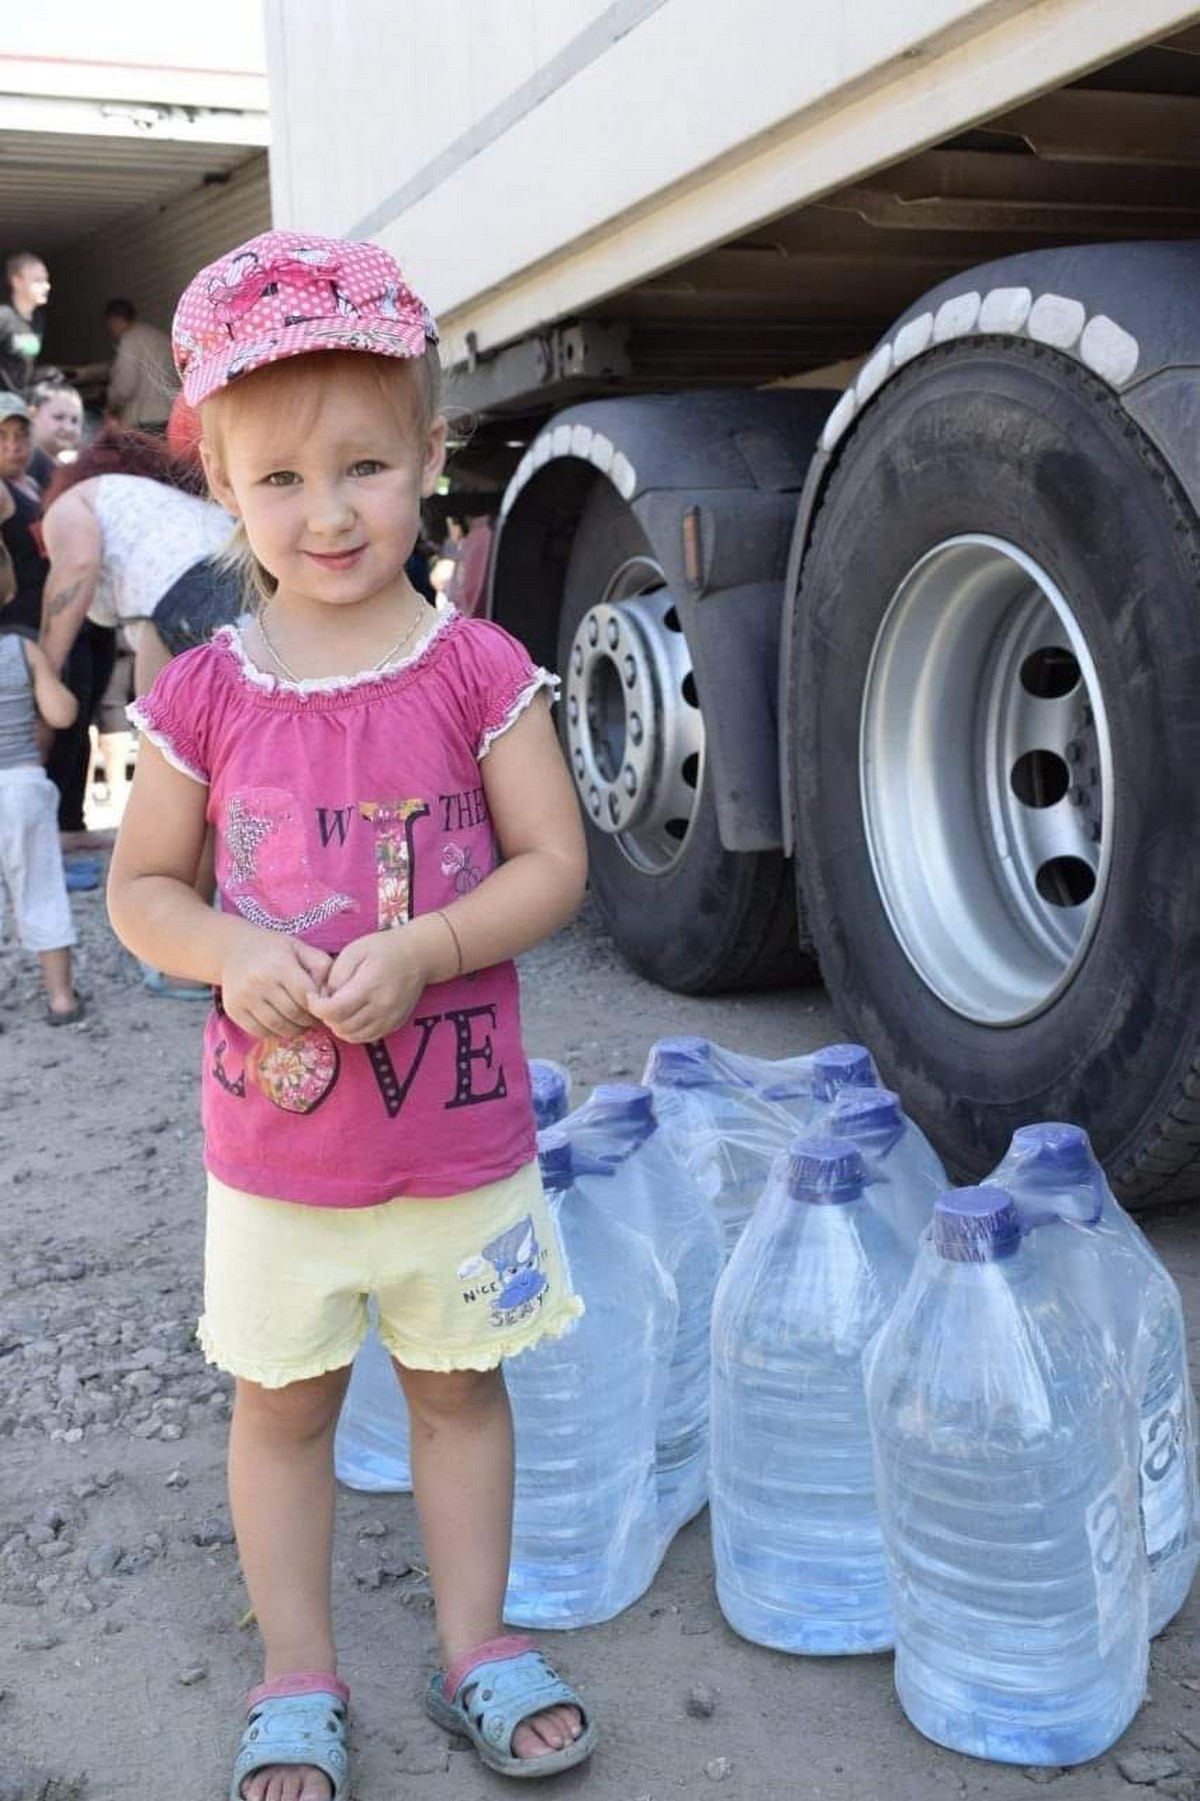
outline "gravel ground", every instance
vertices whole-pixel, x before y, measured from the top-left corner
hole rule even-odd
[[[8,1197],[0,1237],[0,1801],[112,1801],[166,1792],[185,1801],[217,1801],[226,1791],[242,1693],[257,1677],[257,1645],[237,1567],[222,1480],[229,1384],[202,1361],[191,1334],[199,1302],[202,1181],[195,1084],[201,1007],[151,998],[107,930],[99,893],[74,896],[90,1015],[78,1026],[53,1032],[41,1022],[36,973],[0,947],[0,1191]],[[552,1638],[555,1659],[583,1684],[602,1725],[602,1744],[586,1771],[551,1783],[548,1795],[586,1792],[592,1801],[665,1801],[668,1796],[859,1801],[887,1790],[893,1800],[1022,1801],[1035,1786],[1051,1785],[1057,1801],[1127,1801],[1140,1794],[1200,1796],[1200,1622],[1194,1600],[1153,1649],[1149,1701],[1119,1746],[1099,1762],[1070,1772],[1025,1771],[969,1761],[927,1745],[903,1720],[891,1691],[888,1659],[794,1660],[743,1644],[721,1622],[713,1593],[705,1517],[678,1537],[650,1593],[611,1624]],[[339,1517],[335,1582],[343,1666],[355,1692],[356,1792],[363,1801],[482,1801],[507,1791],[424,1719],[419,1692],[434,1655],[430,1603],[410,1497],[345,1494]],[[821,990],[696,1002],[667,994],[629,974],[587,912],[574,927],[526,961],[526,1035],[531,1052],[565,1062],[582,1094],[596,1080],[636,1077],[653,1037],[694,1029],[734,1047],[779,1057],[839,1036]],[[1200,1211],[1156,1217],[1149,1226],[1197,1319]]]

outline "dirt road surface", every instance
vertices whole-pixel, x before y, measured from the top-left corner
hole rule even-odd
[[[0,1801],[220,1801],[226,1794],[242,1696],[258,1677],[257,1646],[232,1544],[222,1477],[229,1385],[203,1363],[192,1339],[201,1276],[202,1184],[195,1084],[201,1007],[152,998],[108,932],[99,893],[75,896],[90,1014],[78,1027],[51,1031],[41,1021],[36,979],[8,945],[0,951],[0,1626]],[[874,1801],[1023,1801],[1043,1785],[1060,1801],[1119,1801],[1200,1794],[1200,1616],[1194,1599],[1153,1649],[1149,1700],[1121,1743],[1095,1764],[1067,1772],[1024,1771],[970,1760],[933,1748],[905,1723],[892,1692],[888,1658],[797,1660],[744,1644],[723,1624],[714,1599],[706,1515],[677,1538],[650,1593],[609,1625],[550,1637],[554,1657],[585,1689],[603,1740],[589,1767],[544,1786],[548,1801],[577,1793],[592,1801]],[[411,1498],[343,1495],[334,1577],[342,1664],[354,1692],[355,1791],[361,1801],[486,1801],[508,1791],[425,1720],[419,1697],[435,1644]],[[700,1002],[669,995],[632,976],[589,915],[526,962],[526,1026],[530,1052],[565,1062],[581,1097],[595,1080],[636,1078],[650,1041],[668,1032],[698,1031],[730,1046],[778,1057],[841,1035],[820,990]],[[1192,1322],[1200,1321],[1200,1213],[1157,1216],[1149,1231],[1181,1284]]]

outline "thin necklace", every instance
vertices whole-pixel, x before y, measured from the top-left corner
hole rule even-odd
[[[257,615],[257,625],[264,643],[274,661],[287,679],[298,687],[303,685],[302,681],[282,658],[267,629],[266,618],[269,607]],[[396,659],[408,643],[422,622],[423,615],[419,612],[407,630],[392,648],[365,672],[372,674],[381,670]]]

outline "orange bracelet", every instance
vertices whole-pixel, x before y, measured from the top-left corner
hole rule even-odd
[[[454,944],[457,956],[457,968],[455,972],[455,977],[462,976],[464,965],[463,949],[457,931],[443,910],[436,909],[437,915],[449,931]]]

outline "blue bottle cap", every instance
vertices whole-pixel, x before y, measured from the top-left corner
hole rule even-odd
[[[1095,1171],[1096,1161],[1087,1132],[1077,1125],[1059,1122],[1048,1122],[1018,1128],[1013,1134],[1010,1151],[1020,1158],[1023,1172],[1036,1175],[1044,1174],[1057,1185],[1071,1181],[1088,1182]]]
[[[654,1085],[672,1087],[709,1086],[719,1080],[711,1064],[711,1042],[694,1034],[661,1039],[652,1046],[646,1072],[647,1080]]]
[[[528,1064],[533,1108],[536,1126],[541,1130],[558,1122],[566,1113],[569,1088],[569,1076],[561,1066],[546,1060],[530,1059]]]
[[[933,1244],[939,1256],[948,1261],[983,1262],[1003,1259],[1014,1255],[1020,1246],[1021,1234],[1016,1208],[1008,1191],[996,1186],[982,1185],[951,1190],[939,1198],[934,1209]]]
[[[883,1088],[851,1086],[843,1089],[835,1096],[832,1123],[838,1132],[854,1138],[858,1132],[876,1134],[896,1132],[903,1127],[903,1117],[899,1097],[895,1092]]]
[[[602,1083],[595,1087],[585,1109],[589,1116],[628,1125],[654,1125],[656,1121],[653,1092],[649,1086],[618,1083]]]
[[[862,1159],[856,1146],[844,1138],[797,1138],[789,1148],[787,1171],[788,1192],[793,1199],[815,1204],[843,1204],[861,1198],[865,1176]]]
[[[543,1186],[550,1191],[560,1191],[570,1186],[573,1176],[573,1157],[571,1140],[566,1132],[557,1124],[538,1133],[538,1160]]]
[[[832,1100],[841,1089],[848,1087],[870,1087],[876,1085],[877,1077],[870,1054],[863,1046],[851,1044],[834,1044],[818,1050],[813,1057],[813,1094],[816,1099],[827,1101]]]

